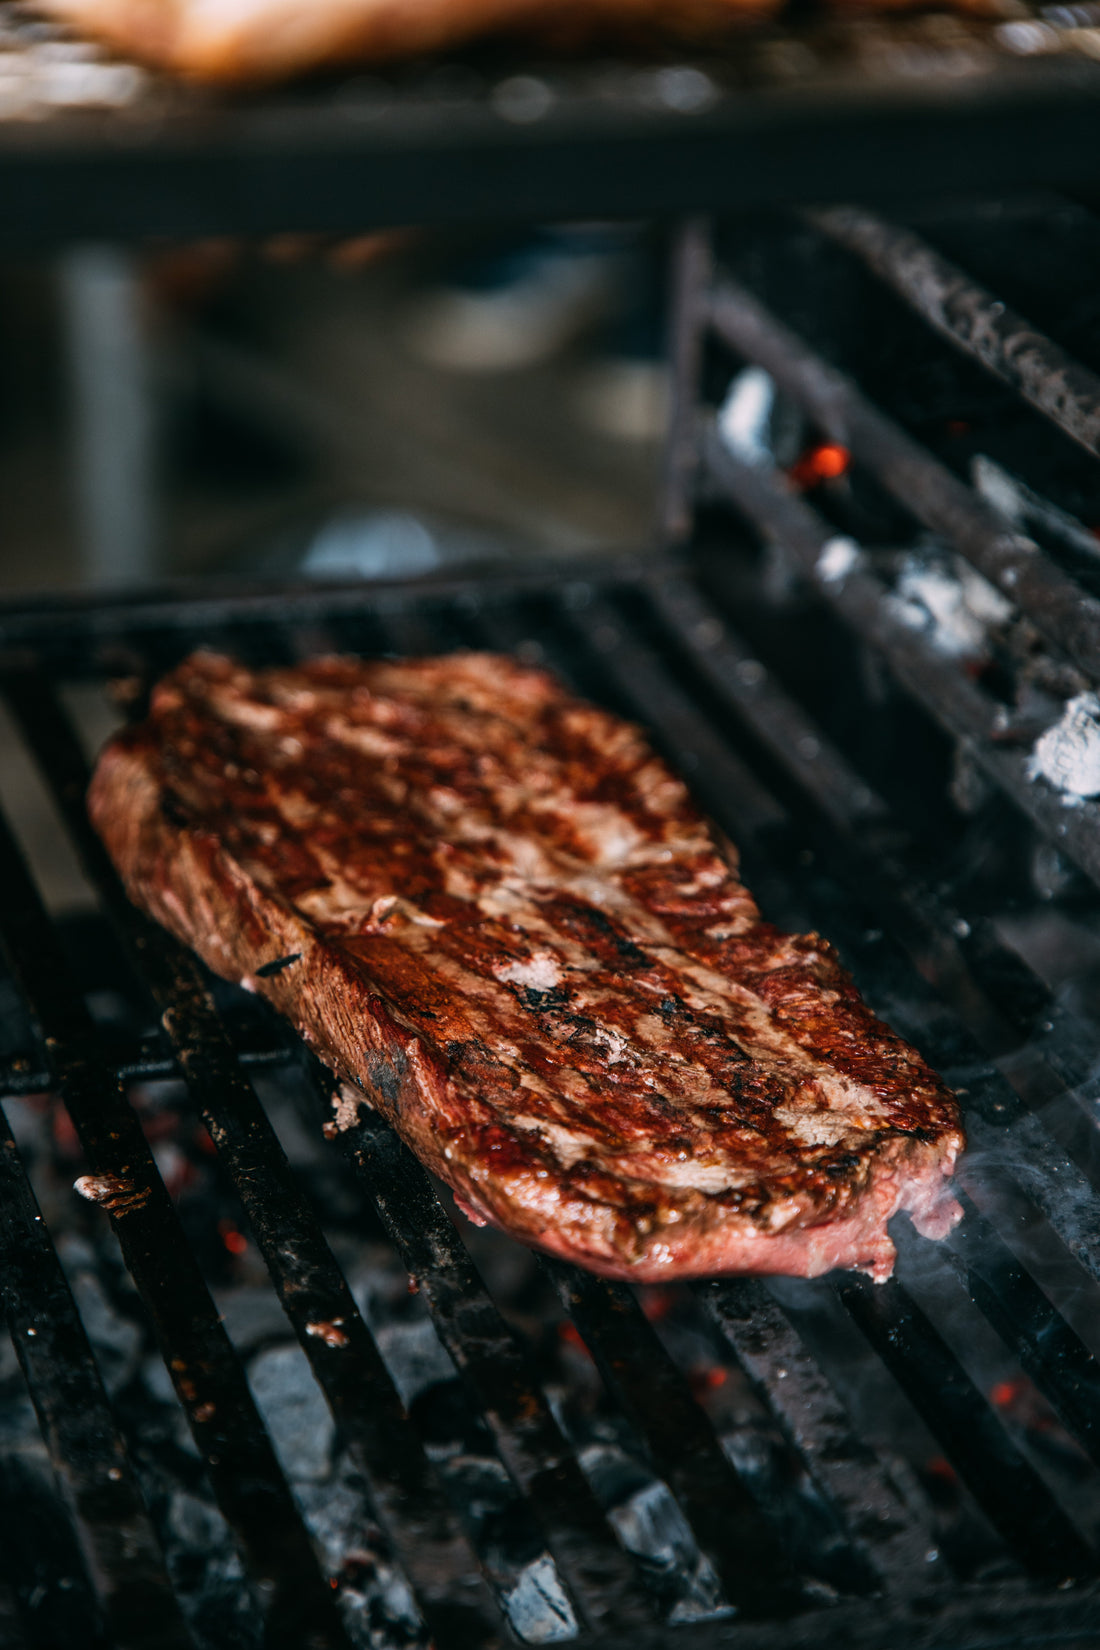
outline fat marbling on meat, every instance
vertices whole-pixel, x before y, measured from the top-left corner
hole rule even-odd
[[[820,935],[786,935],[763,920],[737,873],[737,856],[635,726],[571,696],[552,675],[499,655],[467,654],[395,662],[324,658],[294,667],[251,671],[218,654],[196,653],[157,686],[148,720],[112,739],[100,757],[89,795],[90,812],[134,900],[199,953],[215,972],[271,999],[341,1078],[332,1122],[346,1127],[365,1096],[456,1195],[467,1215],[604,1274],[641,1281],[722,1273],[817,1275],[839,1265],[886,1278],[895,1258],[886,1222],[902,1208],[928,1236],[943,1236],[959,1215],[947,1181],[963,1142],[955,1098],[917,1053],[875,1018]]]

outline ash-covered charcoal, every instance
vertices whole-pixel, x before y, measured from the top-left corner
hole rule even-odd
[[[931,1533],[924,1561],[933,1580],[946,1565],[956,1577],[971,1579],[1017,1574],[1004,1548],[954,1472],[944,1477],[942,1449],[842,1308],[828,1282],[778,1279],[767,1284],[836,1392],[859,1434],[876,1452],[892,1482],[912,1508],[914,1522]],[[924,1578],[913,1578],[914,1589]]]
[[[59,1646],[59,1650],[104,1643],[105,1624],[89,1580],[78,1538],[36,1428],[34,1434],[0,1448],[0,1644],[17,1650]],[[6,1637],[7,1617],[11,1621],[12,1633]]]
[[[587,1429],[593,1441],[581,1445],[579,1437],[573,1438],[581,1465],[621,1544],[636,1559],[663,1617],[672,1623],[720,1618],[732,1613],[709,1561],[700,1552],[681,1511],[666,1485],[654,1476],[630,1430],[616,1418],[604,1417]]]
[[[417,1316],[404,1321],[380,1322],[376,1303],[373,1312],[375,1338],[406,1407],[411,1407],[417,1399],[437,1385],[454,1382],[456,1378],[454,1365],[427,1316]],[[368,1301],[368,1314],[372,1308]]]
[[[12,1343],[5,1332],[0,1338],[0,1645],[19,1650],[26,1644],[75,1645],[92,1641],[102,1624],[71,1517],[56,1480]]]
[[[77,1234],[63,1234],[56,1244],[86,1332],[93,1349],[105,1389],[110,1397],[115,1398],[128,1386],[137,1373],[144,1350],[144,1334],[138,1323],[120,1313],[110,1299],[99,1275],[93,1247]]]
[[[262,1351],[249,1365],[250,1384],[286,1474],[293,1484],[323,1482],[331,1475],[334,1422],[302,1350],[296,1341]]]
[[[206,1494],[161,1483],[161,1494],[152,1496],[146,1486],[146,1496],[157,1523],[168,1566],[190,1630],[201,1650],[259,1650],[262,1642],[262,1619],[258,1601],[252,1594],[229,1530],[216,1507]]]
[[[716,425],[720,438],[735,458],[750,464],[776,464],[783,468],[793,463],[802,445],[804,419],[793,402],[778,391],[774,379],[760,366],[743,368],[732,380],[716,416]]]
[[[1044,780],[1062,793],[1067,805],[1075,805],[1088,798],[1100,795],[1100,699],[1092,691],[1075,696],[1066,703],[1061,717],[1036,741],[1028,767],[1029,776],[1034,780]]]
[[[912,628],[924,632],[937,651],[964,662],[980,666],[991,656],[995,634],[1010,623],[1014,610],[1010,601],[961,557],[930,543],[904,556],[889,603],[893,615]]]
[[[643,1305],[670,1355],[687,1378],[697,1402],[704,1408],[725,1451],[766,1516],[782,1534],[783,1545],[813,1596],[832,1598],[839,1593],[867,1591],[872,1574],[856,1552],[838,1516],[769,1409],[762,1402],[742,1369],[730,1358],[729,1349],[691,1292],[680,1289],[644,1291]]]
[[[490,1430],[470,1407],[455,1367],[438,1337],[422,1299],[409,1292],[406,1274],[391,1255],[388,1264],[378,1255],[378,1264],[360,1271],[352,1278],[353,1290],[389,1370],[449,1494],[470,1529],[514,1631],[524,1643],[547,1643],[576,1636],[578,1624],[529,1508],[497,1454]]]
[[[578,1626],[570,1604],[564,1593],[553,1561],[548,1553],[542,1553],[524,1568],[515,1584],[503,1592],[502,1600],[510,1623],[520,1638],[526,1643],[549,1643],[576,1638]]]
[[[321,1552],[325,1572],[337,1582],[341,1614],[353,1643],[367,1650],[409,1650],[429,1644],[409,1584],[392,1558],[382,1530],[368,1513],[367,1484],[345,1454],[340,1456],[325,1479],[294,1482],[297,1498]]]
[[[262,1612],[247,1579],[230,1532],[217,1507],[169,1375],[108,1232],[99,1247],[75,1233],[60,1233],[57,1243],[104,1381],[112,1396],[147,1507],[163,1549],[169,1573],[198,1650],[260,1650]]]

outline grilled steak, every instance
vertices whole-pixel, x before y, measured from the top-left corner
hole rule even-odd
[[[274,82],[342,64],[383,62],[454,49],[483,36],[534,37],[552,48],[652,40],[700,44],[722,38],[732,25],[769,16],[783,0],[33,0],[36,10],[149,65],[193,79],[226,83]]]
[[[343,1080],[333,1122],[347,1127],[365,1096],[454,1192],[469,1217],[609,1275],[640,1280],[732,1272],[816,1275],[837,1265],[888,1277],[895,1256],[886,1222],[904,1208],[928,1236],[943,1236],[960,1212],[945,1185],[963,1142],[954,1098],[918,1055],[873,1016],[820,936],[787,936],[763,921],[736,873],[736,856],[633,726],[573,698],[548,674],[499,656],[471,654],[396,663],[324,658],[300,667],[251,672],[218,655],[196,654],[158,686],[148,721],[108,744],[90,789],[90,812],[135,900],[194,948],[216,972],[270,998]]]

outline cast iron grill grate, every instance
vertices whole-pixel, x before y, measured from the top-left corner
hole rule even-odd
[[[672,524],[686,527],[692,488],[732,500],[766,547],[722,528],[719,550],[594,566],[583,580],[540,574],[370,589],[303,588],[9,610],[3,621],[2,694],[130,967],[130,993],[147,1011],[128,1041],[96,1018],[14,833],[0,826],[0,932],[13,986],[3,1089],[10,1098],[55,1089],[79,1138],[98,1218],[109,1218],[189,1427],[197,1460],[265,1616],[264,1643],[290,1646],[364,1643],[282,1464],[130,1098],[137,1079],[181,1077],[239,1200],[272,1284],[429,1633],[441,1648],[509,1643],[518,1620],[477,1528],[461,1518],[326,1231],[325,1212],[286,1157],[255,1084],[273,1070],[322,1116],[326,1082],[279,1025],[215,989],[189,954],[128,906],[83,811],[89,757],[65,697],[70,684],[113,678],[141,686],[200,643],[275,662],[330,648],[369,654],[499,646],[548,662],[582,691],[642,721],[742,850],[747,880],[774,921],[831,936],[872,1004],[963,1093],[971,1151],[958,1176],[967,1216],[947,1242],[930,1246],[900,1223],[898,1276],[882,1288],[853,1277],[703,1283],[689,1294],[780,1445],[775,1472],[721,1430],[651,1311],[630,1290],[545,1261],[541,1270],[715,1579],[712,1619],[669,1626],[599,1491],[598,1472],[547,1392],[529,1342],[491,1288],[427,1177],[391,1132],[366,1111],[323,1149],[346,1156],[421,1299],[553,1568],[562,1638],[609,1645],[1013,1644],[1094,1638],[1100,1537],[1100,1172],[1094,1092],[1100,1033],[1081,1002],[1058,998],[1005,942],[998,910],[1019,908],[1041,848],[1057,849],[1059,889],[1100,868],[1095,802],[1067,808],[1003,730],[1016,712],[1003,678],[1017,657],[975,665],[903,613],[897,543],[854,545],[841,517],[870,512],[856,485],[807,497],[792,488],[756,425],[751,463],[742,427],[696,409],[705,326],[801,407],[819,438],[843,447],[941,541],[910,556],[962,553],[987,572],[1031,621],[1024,664],[1072,686],[1095,671],[1094,601],[1056,550],[1029,546],[977,494],[814,358],[746,291],[713,276],[700,232],[685,243]],[[218,1642],[181,1613],[121,1401],[109,1396],[11,1134],[2,1140],[3,1289],[14,1346],[80,1540],[105,1646]],[[1081,371],[1055,406],[1033,373],[1032,400],[1087,442],[1092,381]],[[817,1513],[818,1549],[794,1528],[808,1495]],[[898,1415],[920,1458],[891,1449]],[[853,241],[853,219],[832,215],[825,231]],[[25,1641],[44,1642],[26,1605]]]

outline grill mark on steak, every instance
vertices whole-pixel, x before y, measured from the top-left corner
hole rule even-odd
[[[942,1234],[958,1213],[943,1184],[962,1142],[954,1099],[919,1057],[874,1018],[820,936],[786,936],[762,920],[736,873],[736,852],[695,810],[686,791],[629,724],[570,698],[549,675],[488,654],[370,665],[338,658],[254,674],[214,655],[196,655],[156,689],[150,721],[107,746],[90,789],[91,812],[133,896],[223,973],[270,997],[344,1079],[356,1081],[474,1216],[609,1274],[640,1278],[734,1270],[814,1273],[840,1263],[887,1276],[894,1257],[885,1222],[902,1206],[930,1233]]]

